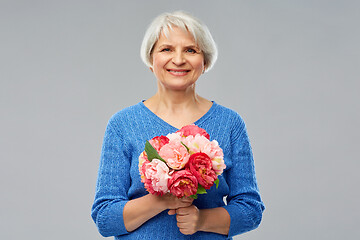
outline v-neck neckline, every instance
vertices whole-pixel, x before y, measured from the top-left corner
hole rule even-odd
[[[176,127],[167,122],[163,119],[161,118],[149,109],[144,103],[145,100],[142,100],[139,104],[149,115],[159,123],[164,126],[169,127],[177,131],[180,129]],[[200,124],[206,120],[214,111],[217,105],[215,101],[211,101],[212,103],[212,105],[208,111],[197,120],[194,122],[192,123],[198,126]]]

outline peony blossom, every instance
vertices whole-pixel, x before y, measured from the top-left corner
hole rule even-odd
[[[212,166],[216,174],[217,175],[221,175],[226,167],[226,166],[224,163],[224,157],[222,149],[219,146],[218,142],[215,139],[208,144],[204,146],[201,150],[203,152],[207,154],[210,158],[212,162]]]
[[[170,141],[169,143],[165,145],[160,149],[159,154],[166,162],[169,167],[175,170],[179,170],[183,168],[187,163],[189,159],[190,156],[187,150],[181,143],[182,142],[174,141]]]
[[[192,174],[197,178],[199,184],[205,188],[206,189],[210,189],[214,182],[217,178],[217,176],[215,172],[212,168],[212,162],[207,154],[199,152],[200,153],[195,153],[191,155],[187,166]]]
[[[182,136],[186,137],[190,136],[194,136],[198,134],[207,138],[208,139],[210,139],[210,137],[208,133],[203,129],[199,127],[194,124],[190,125],[188,125],[183,127],[179,130],[176,132],[180,132]]]
[[[143,176],[142,181],[145,185],[145,187],[150,193],[159,195],[163,195],[163,194],[168,192],[168,181],[170,177],[169,173],[169,169],[166,164],[162,161],[157,159],[153,159],[150,163],[149,161],[143,163],[141,170]]]
[[[139,170],[141,177],[141,182],[143,182],[147,191],[152,194],[161,195],[166,193],[170,193],[180,198],[186,196],[190,196],[196,199],[198,194],[203,194],[214,185],[214,183],[218,184],[218,175],[222,174],[226,167],[224,163],[224,154],[217,141],[215,140],[210,141],[209,134],[203,129],[194,125],[185,126],[176,132],[167,134],[167,136],[158,136],[151,139],[145,145],[145,150],[139,155]]]
[[[223,158],[213,158],[212,161],[212,165],[214,170],[216,174],[216,175],[220,175],[224,172],[222,171],[226,168],[226,164],[225,166]]]
[[[144,151],[140,154],[139,159],[139,166],[138,164],[139,170],[141,177],[142,183],[145,178],[145,174],[144,176],[145,170],[144,166],[146,162],[149,163],[150,163],[150,162],[147,157],[145,151]]]
[[[169,139],[165,136],[157,136],[155,137],[150,140],[149,139],[150,144],[154,147],[157,152],[159,152],[162,147],[169,142]]]
[[[184,137],[182,136],[180,132],[177,132],[173,133],[169,133],[166,137],[171,141],[183,141]]]
[[[170,193],[174,195],[179,198],[184,197],[188,197],[196,194],[198,186],[198,182],[195,176],[191,174],[191,172],[187,170],[179,170],[181,171],[176,171],[174,172],[169,180],[168,186]]]
[[[189,149],[190,154],[192,154],[198,152],[202,152],[206,147],[206,146],[210,144],[210,142],[206,137],[199,134],[198,134],[194,136],[190,136],[186,137],[183,142]]]
[[[223,152],[221,148],[220,148],[218,143],[216,140],[210,141],[206,138],[205,137],[200,135],[199,135],[194,136],[196,137],[192,136],[187,137],[184,141],[184,143],[189,149],[190,154],[201,152],[207,154],[210,158],[213,164],[213,168],[216,174],[216,175],[220,175],[226,167],[225,163],[224,165]]]

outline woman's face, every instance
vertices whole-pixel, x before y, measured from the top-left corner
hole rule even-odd
[[[201,51],[190,33],[174,26],[172,30],[169,29],[168,38],[163,34],[160,35],[159,39],[155,45],[152,54],[152,61],[153,67],[150,69],[153,71],[159,82],[165,88],[173,90],[186,90],[188,87],[193,85],[202,73],[205,68],[203,53]]]

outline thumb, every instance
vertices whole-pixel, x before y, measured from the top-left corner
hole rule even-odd
[[[176,210],[172,209],[168,211],[168,215],[172,215],[176,214]]]

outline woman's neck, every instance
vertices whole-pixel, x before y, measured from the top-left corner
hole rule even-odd
[[[183,90],[168,89],[163,86],[158,82],[158,90],[156,94],[148,100],[151,105],[155,105],[164,109],[175,112],[181,111],[183,109],[195,108],[197,106],[202,102],[202,98],[196,94],[195,89],[195,84],[192,85]]]
[[[191,87],[185,91],[162,91],[160,88],[155,95],[148,99],[144,103],[146,107],[147,107],[158,116],[170,124],[176,127],[180,128],[185,125],[190,124],[196,121],[210,109],[212,102],[196,94],[195,87]]]
[[[165,109],[167,109],[175,112],[180,111],[183,109],[193,108],[197,106],[200,102],[200,98],[195,92],[191,93],[176,92],[170,93],[168,92],[164,93],[158,92],[151,98],[153,99],[153,103]]]

